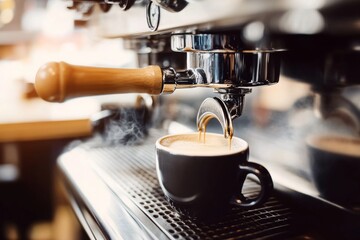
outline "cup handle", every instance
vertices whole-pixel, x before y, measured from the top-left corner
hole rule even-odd
[[[233,204],[243,207],[252,207],[257,206],[265,202],[270,195],[270,194],[273,189],[273,182],[268,170],[264,167],[256,163],[251,162],[247,162],[246,165],[239,165],[240,171],[242,172],[239,180],[240,180],[241,189],[237,196],[233,200]],[[259,180],[261,187],[260,193],[256,197],[252,198],[245,197],[241,191],[246,178],[247,174],[254,174]]]

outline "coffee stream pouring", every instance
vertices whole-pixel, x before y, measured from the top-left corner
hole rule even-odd
[[[35,85],[38,95],[45,100],[52,102],[61,102],[74,97],[121,93],[145,93],[155,95],[166,93],[171,93],[178,89],[201,87],[214,88],[220,95],[222,99],[206,100],[200,109],[198,119],[199,130],[204,130],[208,120],[215,117],[222,123],[225,137],[231,137],[233,133],[232,120],[241,115],[243,106],[244,96],[251,91],[250,87],[275,84],[279,81],[281,49],[251,49],[245,48],[242,39],[236,34],[176,34],[171,36],[171,51],[187,53],[187,69],[178,71],[171,67],[150,66],[138,69],[100,68],[71,65],[63,62],[58,63],[50,62],[41,67],[37,73]]]
[[[197,117],[197,126],[200,133],[205,133],[207,124],[212,118],[216,118],[220,123],[223,129],[225,139],[226,138],[232,138],[234,130],[233,131],[233,126],[231,116],[225,104],[219,98],[215,97],[213,98],[208,98],[204,100],[199,109]]]

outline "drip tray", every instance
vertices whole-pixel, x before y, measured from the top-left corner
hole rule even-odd
[[[78,156],[85,161],[106,186],[117,196],[119,202],[136,221],[140,221],[139,212],[147,216],[148,220],[137,224],[145,225],[149,223],[156,226],[168,239],[276,239],[291,238],[299,236],[295,230],[294,211],[274,195],[261,207],[245,210],[235,206],[224,216],[219,219],[208,222],[195,221],[181,216],[171,208],[165,199],[157,180],[155,162],[155,149],[154,144],[157,138],[165,134],[153,130],[145,143],[137,146],[105,146],[90,141],[73,149],[69,154],[63,154],[71,159],[71,152],[76,151]],[[258,194],[259,186],[255,181],[247,180],[242,190],[248,195]]]

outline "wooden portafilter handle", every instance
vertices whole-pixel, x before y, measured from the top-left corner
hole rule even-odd
[[[163,84],[163,75],[160,66],[149,66],[144,68],[138,69],[99,68],[95,67],[88,67],[71,65],[64,62],[51,62],[42,66],[37,73],[35,83],[35,88],[39,96],[46,101],[55,102],[62,102],[68,99],[76,97],[121,93],[146,93],[154,95],[158,95],[162,92]]]

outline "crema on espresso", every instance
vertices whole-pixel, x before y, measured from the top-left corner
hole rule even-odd
[[[217,134],[206,133],[205,139],[199,138],[199,133],[193,133],[191,134],[183,134],[165,137],[160,141],[161,146],[165,147],[169,152],[176,153],[185,155],[204,156],[213,156],[226,155],[240,152],[246,149],[248,145],[245,141],[239,138],[233,137],[231,141],[231,148],[229,148],[229,140],[223,137],[223,135]]]
[[[314,147],[325,151],[346,155],[360,157],[360,139],[355,138],[351,138],[336,136],[316,136],[318,137],[313,137],[308,140],[309,144]]]

